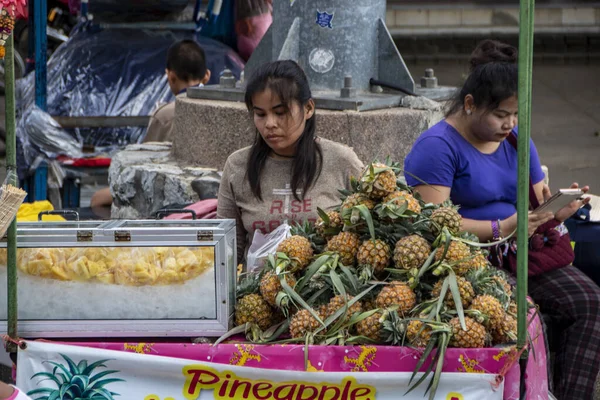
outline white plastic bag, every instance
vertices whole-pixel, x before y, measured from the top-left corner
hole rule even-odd
[[[250,272],[260,268],[263,266],[264,261],[269,254],[275,253],[280,243],[291,236],[290,229],[292,228],[286,223],[284,223],[268,234],[264,234],[259,230],[255,230],[252,242],[247,255],[247,271]]]

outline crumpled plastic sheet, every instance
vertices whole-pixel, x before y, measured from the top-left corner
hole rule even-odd
[[[23,133],[23,147],[25,158],[32,161],[39,153],[43,153],[48,159],[53,159],[60,155],[66,155],[75,158],[79,158],[83,155],[82,151],[81,138],[70,134],[65,130],[47,113],[36,106],[33,106],[27,110],[19,121],[18,130]]]
[[[176,41],[188,38],[194,39],[204,48],[208,67],[212,72],[209,84],[218,83],[220,71],[228,67],[238,79],[245,62],[232,49],[221,43],[189,31],[169,31],[122,29],[102,29],[85,21],[73,29],[70,39],[56,50],[48,61],[47,74],[47,111],[51,116],[141,116],[150,115],[159,103],[173,101],[174,97],[169,88],[165,74],[166,55],[168,48]],[[51,158],[61,152],[57,152],[58,138],[54,125],[44,125],[50,121],[36,112],[29,113],[35,102],[35,74],[31,73],[17,82],[18,141],[20,145],[19,161],[28,164],[18,169],[25,171],[40,154]],[[79,128],[67,131],[69,135],[79,141],[79,146],[95,146],[97,150],[111,153],[129,144],[142,142],[147,127],[122,127],[118,128]],[[69,142],[68,147],[58,147],[74,153],[74,145],[61,133],[60,144]],[[24,117],[42,125],[31,128],[25,126]],[[43,132],[51,132],[51,138],[43,141],[39,135]],[[37,144],[30,149],[24,149],[23,145],[31,142]]]

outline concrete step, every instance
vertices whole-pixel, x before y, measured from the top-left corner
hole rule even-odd
[[[386,23],[393,37],[442,37],[450,35],[459,36],[510,34],[514,35],[518,34],[519,12],[519,2],[510,0],[501,2],[482,0],[469,2],[461,1],[428,1],[422,2],[389,0],[387,4]],[[600,1],[557,2],[548,0],[536,3],[535,16],[536,34],[553,35],[600,35]]]

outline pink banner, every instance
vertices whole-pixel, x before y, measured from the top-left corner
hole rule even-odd
[[[304,371],[304,345],[259,345],[231,342],[214,346],[207,344],[172,343],[96,342],[70,342],[69,344],[106,349],[164,356],[233,365],[271,369]],[[409,372],[414,369],[420,356],[419,350],[406,347],[388,346],[309,346],[308,355],[308,371],[342,372],[346,371],[361,372]],[[447,349],[443,372],[488,373],[504,375],[505,379],[504,400],[515,400],[519,398],[519,373],[518,354],[513,346],[501,348],[465,349]],[[536,316],[528,329],[534,349],[530,353],[526,376],[528,398],[546,398],[548,391],[546,351],[540,319]]]

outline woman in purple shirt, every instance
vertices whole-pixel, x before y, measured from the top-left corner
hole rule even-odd
[[[459,211],[463,218],[463,230],[473,232],[483,243],[515,231],[517,224],[517,151],[506,139],[513,132],[517,135],[518,88],[517,51],[514,47],[498,42],[488,40],[481,43],[472,54],[470,74],[452,104],[445,119],[422,134],[415,143],[405,162],[407,184],[415,187],[426,202],[441,203],[449,198],[460,207]],[[591,399],[595,380],[600,368],[600,288],[577,268],[566,267],[529,278],[529,294],[552,321],[552,332],[557,332],[561,341],[556,347],[555,392],[558,399]],[[544,177],[535,145],[531,142],[530,176],[540,204],[549,196],[549,190],[544,184]],[[537,227],[554,218],[563,222],[578,210],[583,202],[574,202],[555,214],[529,214],[529,234],[533,234]]]

